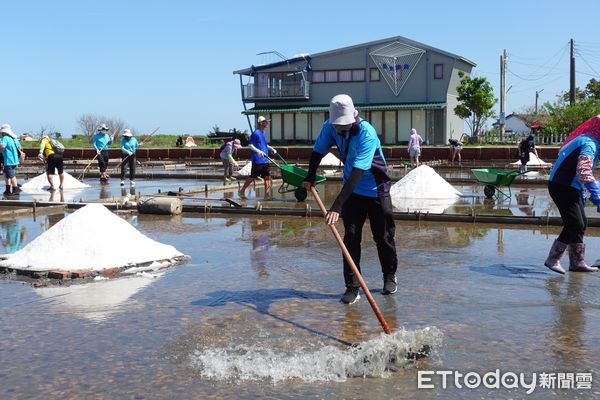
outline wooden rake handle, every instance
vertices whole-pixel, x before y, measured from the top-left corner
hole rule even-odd
[[[352,258],[334,224],[329,226],[343,253],[344,257],[350,266],[353,272],[357,278],[361,287],[367,298],[369,303],[386,334],[391,334],[392,332],[380,311],[365,282],[362,276]],[[325,218],[327,211],[317,192],[315,187],[311,185],[311,192]]]

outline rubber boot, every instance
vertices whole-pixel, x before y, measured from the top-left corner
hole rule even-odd
[[[570,263],[569,267],[569,271],[578,272],[594,272],[598,271],[598,268],[588,266],[585,261],[585,243],[573,243],[569,245],[569,259]]]
[[[12,195],[11,186],[12,185],[6,185],[5,188],[5,192],[3,193],[5,196],[9,196]]]
[[[553,243],[547,258],[544,264],[546,267],[553,271],[561,274],[565,274],[565,269],[560,265],[560,260],[567,248],[567,244],[563,243],[556,239]]]

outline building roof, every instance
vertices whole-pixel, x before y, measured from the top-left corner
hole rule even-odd
[[[395,41],[399,41],[412,46],[436,52],[462,61],[475,67],[475,63],[466,58],[428,45],[400,36],[396,36],[379,40],[355,45],[313,54],[300,57],[296,57],[283,61],[279,61],[275,63],[267,64],[259,66],[252,66],[249,68],[234,71],[233,74],[248,75],[253,75],[253,72],[259,69],[264,69],[273,68],[284,64],[304,61],[306,62],[310,59],[337,53],[341,53],[354,50],[363,47],[370,47]]]
[[[447,107],[447,102],[436,102],[434,103],[410,103],[388,104],[357,104],[355,106],[358,111],[387,111],[407,109],[442,109]],[[296,107],[290,106],[274,106],[254,107],[242,112],[242,114],[250,115],[254,114],[291,112],[302,113],[329,112],[329,105],[313,105],[311,106],[300,106]]]

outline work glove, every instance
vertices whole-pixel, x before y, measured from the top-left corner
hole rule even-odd
[[[97,155],[99,156],[101,153],[101,151],[100,150],[96,150]]]
[[[258,153],[259,156],[262,157],[266,157],[266,154],[262,151],[259,150]]]
[[[271,150],[274,155],[278,153],[277,152],[275,148],[272,148]]]
[[[239,167],[239,166],[238,162],[234,161],[233,163],[234,167],[237,167],[235,168]]]
[[[40,161],[44,161],[44,157],[42,153],[39,153],[37,157]]]
[[[585,184],[585,186],[588,190],[590,193],[590,201],[596,206],[599,211],[600,209],[600,185],[597,180],[592,182],[589,182]]]

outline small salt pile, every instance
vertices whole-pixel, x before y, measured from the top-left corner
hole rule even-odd
[[[392,199],[405,198],[432,199],[455,199],[462,194],[440,176],[434,169],[426,165],[421,165],[411,171],[399,181],[392,186],[390,192]]]
[[[114,214],[101,204],[89,204],[63,219],[17,252],[3,256],[0,266],[33,271],[84,271],[91,270],[98,271],[114,268],[122,268],[162,260],[179,260],[186,257],[172,246],[156,242],[141,233],[126,221]]]
[[[390,192],[393,206],[398,210],[407,212],[416,211],[434,213],[443,213],[446,209],[452,205],[461,194],[430,167],[426,165],[422,165],[411,171],[403,178],[392,186]]]
[[[38,193],[42,191],[46,192],[46,189],[49,188],[49,184],[46,173],[42,174],[30,179],[22,185],[21,189],[26,193]],[[64,171],[64,178],[63,189],[79,189],[89,187],[89,185],[82,182],[78,180],[68,173]],[[54,184],[57,188],[60,183],[60,178],[58,174],[53,174],[53,180]]]
[[[327,166],[340,167],[344,165],[342,161],[332,153],[331,152],[321,159],[320,166]]]
[[[544,161],[537,156],[536,157],[535,153],[530,153],[530,160],[525,164],[528,166],[546,166],[544,167],[552,166],[552,164]],[[512,166],[520,166],[521,164],[520,160],[515,162],[511,163]]]
[[[246,164],[246,165],[236,172],[238,175],[243,176],[249,176],[251,173],[252,163],[250,162]]]

